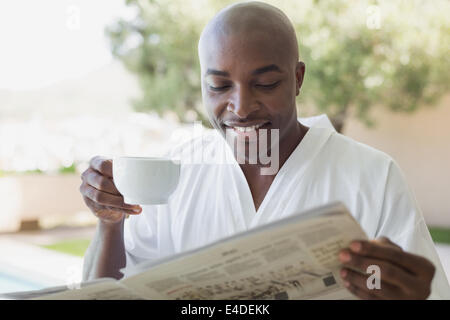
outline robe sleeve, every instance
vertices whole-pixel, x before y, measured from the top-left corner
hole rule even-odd
[[[127,219],[125,219],[124,228],[124,241],[126,256],[126,268],[134,266],[142,262],[159,258],[158,217],[158,211],[157,206],[142,206],[142,212],[138,215],[132,215]]]
[[[381,220],[375,237],[386,236],[393,242],[399,245],[405,251],[425,257],[433,263],[436,269],[432,284],[431,293],[428,299],[450,299],[450,287],[432,239],[420,209],[412,192],[407,184],[403,174],[396,162],[392,160],[389,166],[384,193],[381,216]]]

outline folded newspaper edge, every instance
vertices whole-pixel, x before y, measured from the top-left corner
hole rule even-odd
[[[181,259],[186,256],[195,254],[213,247],[221,243],[235,240],[247,237],[257,233],[266,232],[284,225],[290,224],[299,221],[305,220],[316,217],[333,214],[344,211],[348,212],[348,209],[340,202],[331,202],[331,203],[321,206],[309,209],[264,225],[220,239],[204,246],[169,256],[160,259],[143,262],[135,266],[122,268],[120,270],[124,277],[129,277],[165,263]]]
[[[59,286],[49,287],[47,288],[36,290],[5,293],[0,294],[0,300],[24,300],[31,299],[43,296],[62,292],[70,290],[68,285],[61,285]],[[108,281],[118,281],[113,278],[99,278],[92,280],[83,282],[72,286],[81,288],[96,284],[101,283]]]
[[[0,295],[4,299],[232,299],[257,300],[270,299],[352,299],[352,295],[344,288],[338,274],[340,266],[336,253],[354,239],[367,239],[366,235],[357,222],[342,203],[334,202],[329,204],[298,213],[276,221],[214,242],[205,246],[153,261],[144,262],[133,267],[121,269],[125,276],[120,280],[109,278],[103,278],[81,283],[78,289],[70,289],[66,286],[62,286],[27,292],[19,292]],[[268,278],[270,283],[265,283]]]

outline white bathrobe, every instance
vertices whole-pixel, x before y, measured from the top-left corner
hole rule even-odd
[[[159,258],[203,246],[217,240],[332,201],[340,201],[344,203],[370,238],[385,236],[408,252],[424,256],[433,262],[436,267],[430,298],[450,299],[449,285],[420,209],[396,162],[386,154],[338,133],[334,130],[326,116],[300,119],[302,123],[311,127],[303,139],[280,169],[258,210],[256,211],[248,184],[243,173],[223,138],[214,130],[174,149],[170,156],[175,158],[201,149],[203,153],[226,159],[225,164],[197,163],[182,164],[179,184],[167,205],[153,205],[143,206],[143,213],[126,218],[124,233],[127,262],[127,267],[145,261]]]

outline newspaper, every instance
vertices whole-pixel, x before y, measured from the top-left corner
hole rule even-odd
[[[241,299],[245,300],[302,299],[352,299],[353,297],[344,287],[339,274],[341,264],[338,259],[338,252],[355,239],[367,239],[366,235],[354,218],[341,203],[335,203],[293,215],[289,217],[216,242],[204,247],[173,256],[154,262],[148,262],[123,270],[125,277],[119,281],[107,278],[79,289],[66,290],[42,295],[31,299],[186,299]]]
[[[68,290],[68,285],[63,285],[37,290],[19,292],[5,293],[0,294],[0,300],[26,300],[40,297],[46,295],[60,293],[64,292],[63,296],[67,294],[73,297],[68,299],[75,299],[76,293],[81,293],[86,299],[86,290],[78,290],[74,291]],[[109,283],[117,281],[112,278],[100,278],[90,281],[84,282],[78,285],[73,285],[76,287],[83,288],[101,283],[107,282]],[[100,287],[98,287],[94,290],[98,293]],[[97,297],[99,297],[97,293]]]

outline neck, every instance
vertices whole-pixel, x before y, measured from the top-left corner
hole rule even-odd
[[[295,123],[290,127],[292,127],[282,138],[282,140],[280,136],[279,149],[279,168],[281,168],[295,149],[300,143],[307,132],[309,128],[304,126],[295,119]],[[258,162],[257,164],[249,164],[247,163],[243,164],[239,164],[244,173],[246,177],[250,174],[250,176],[259,175],[260,169],[268,165],[263,165]]]

